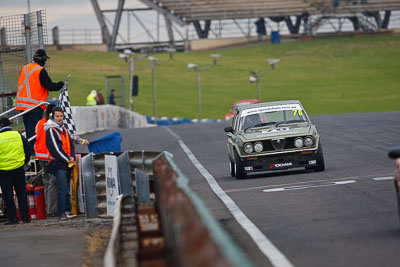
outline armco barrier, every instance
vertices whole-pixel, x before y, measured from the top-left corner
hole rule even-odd
[[[214,218],[198,196],[188,187],[188,180],[181,172],[173,161],[171,154],[164,152],[154,159],[153,166],[156,200],[157,206],[160,213],[162,227],[168,252],[170,250],[168,262],[173,262],[173,266],[179,266],[183,267],[190,266],[212,266],[234,266],[241,267],[254,265],[242,251],[241,249],[236,246],[228,235]]]
[[[134,212],[134,202],[132,196],[127,195],[118,197],[114,215],[113,227],[106,251],[104,255],[103,262],[105,267],[126,266],[137,266],[137,258],[136,254],[138,249],[137,236],[137,230],[134,224],[135,219]]]
[[[85,156],[81,159],[82,169],[82,177],[85,195],[86,214],[88,218],[93,218],[99,216],[107,216],[106,190],[105,171],[105,153],[94,155],[90,153]],[[136,186],[134,185],[135,177],[135,167],[151,178],[151,182],[153,179],[152,160],[161,152],[147,151],[128,151],[121,153],[111,153],[117,156],[117,160],[119,177],[119,183],[122,194],[134,196]]]

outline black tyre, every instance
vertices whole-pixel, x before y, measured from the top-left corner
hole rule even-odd
[[[247,175],[244,171],[244,167],[242,161],[241,161],[239,156],[236,150],[234,152],[235,163],[234,161],[234,171],[237,179],[243,179],[247,177]]]
[[[231,177],[235,177],[236,173],[235,175],[235,163],[234,162],[230,160],[230,171]]]
[[[316,172],[324,171],[325,167],[323,152],[321,143],[320,142],[318,146],[317,157],[317,166],[312,168]]]

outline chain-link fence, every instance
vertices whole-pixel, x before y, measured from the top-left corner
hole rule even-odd
[[[0,17],[0,101],[0,113],[13,107],[13,97],[17,90],[19,74],[21,69],[26,63],[31,61],[34,51],[41,48],[48,44],[48,39],[46,17],[45,11],[41,10],[27,14],[15,15]]]

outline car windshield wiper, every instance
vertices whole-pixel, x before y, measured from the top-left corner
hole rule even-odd
[[[272,121],[268,121],[270,122],[266,122],[254,125],[253,127],[261,127],[269,125],[274,125],[278,122]]]
[[[243,130],[245,131],[251,128],[256,128],[265,126],[270,125],[274,125],[277,123],[274,121],[269,121],[271,122],[267,122],[253,125],[246,128]]]
[[[277,126],[284,124],[296,123],[301,122],[305,122],[304,120],[296,119],[298,120],[294,120],[282,121],[275,124],[275,127],[279,127]]]

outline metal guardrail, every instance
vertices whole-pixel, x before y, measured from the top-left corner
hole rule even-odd
[[[255,266],[224,230],[198,196],[189,188],[187,179],[173,161],[173,156],[168,152],[150,152],[142,151],[134,152],[130,151],[119,154],[117,158],[121,188],[129,184],[129,190],[125,188],[128,193],[120,197],[114,210],[114,223],[111,235],[103,261],[104,266],[176,266],[180,267],[193,266],[219,266],[250,267]],[[104,194],[98,190],[104,182],[105,154],[96,155],[90,154],[82,158],[82,173],[84,177],[86,202],[92,201],[91,205],[86,204],[88,217],[94,216],[101,216],[103,202],[102,197],[91,198],[90,194]],[[85,189],[92,187],[90,192]]]
[[[157,206],[161,216],[161,222],[165,239],[166,249],[169,253],[174,266],[179,266],[183,267],[188,266],[235,266],[240,267],[245,266],[250,267],[254,265],[238,246],[233,241],[217,221],[196,193],[191,190],[188,184],[188,179],[180,170],[174,162],[171,154],[163,152],[153,162],[156,200]]]
[[[105,162],[104,158],[105,154],[93,155],[91,152],[82,158],[82,179],[84,183],[85,192],[84,196],[86,205],[87,217],[92,218],[99,216],[107,216],[106,192],[105,169],[104,171]],[[120,192],[125,195],[136,196],[135,173],[135,168],[140,170],[150,178],[150,186],[152,185],[153,175],[152,166],[151,168],[152,160],[161,152],[143,151],[128,151],[121,153],[112,153],[117,156],[117,161],[119,173],[119,178]]]
[[[137,229],[135,224],[134,201],[131,195],[121,195],[117,201],[114,216],[113,227],[107,248],[103,259],[104,267],[127,266],[136,266],[137,260],[136,254],[138,245],[137,240]]]
[[[49,102],[45,102],[47,101],[43,102],[42,102],[29,109],[19,113],[9,118],[10,121],[12,121],[19,118],[25,114],[35,109],[41,107],[39,106],[45,105],[45,106],[49,105]],[[0,114],[0,118],[3,117],[12,112],[15,111],[15,107],[14,107]],[[36,134],[28,139],[28,141],[31,141],[35,139],[36,138]]]

